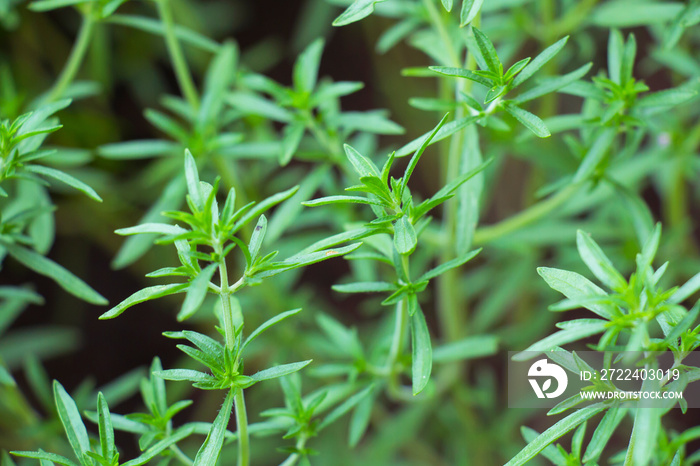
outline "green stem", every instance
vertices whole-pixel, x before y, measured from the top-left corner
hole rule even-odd
[[[303,456],[298,453],[294,453],[287,458],[284,462],[279,465],[282,466],[292,466],[296,464],[298,460]],[[305,448],[306,443],[308,439],[308,436],[302,432],[296,442],[295,448],[300,451]]]
[[[188,457],[177,445],[171,445],[170,450],[174,453],[178,460],[184,464],[189,466],[193,465],[193,460]]]
[[[448,341],[455,341],[462,335],[464,327],[464,315],[459,310],[465,308],[460,302],[458,291],[458,270],[450,270],[437,279],[437,309],[441,333]],[[459,206],[457,199],[450,199],[445,203],[444,208],[443,230],[447,233],[447,239],[441,255],[441,261],[446,262],[454,257],[454,248],[457,233],[456,229]],[[464,150],[464,132],[458,132],[450,140],[448,156],[443,176],[446,184],[450,183],[460,173],[462,154]],[[454,99],[458,99],[459,92],[469,93],[473,81],[465,80],[457,80]],[[465,67],[470,70],[476,69],[476,60],[472,54],[468,54]],[[465,115],[465,106],[458,106],[455,116],[457,120]],[[473,21],[473,25],[478,25],[480,18],[480,13]],[[452,58],[457,60],[455,66],[461,66],[458,56]],[[445,47],[451,47],[451,43],[444,42]],[[443,41],[447,40],[443,36]]]
[[[545,200],[544,200],[513,216],[494,225],[490,225],[482,227],[476,230],[474,237],[474,244],[482,245],[500,238],[518,230],[544,217],[559,207],[576,193],[582,184],[572,184]]]
[[[237,389],[234,398],[234,403],[237,423],[238,435],[238,466],[248,466],[250,463],[250,450],[247,417],[245,401],[243,391],[242,389]]]
[[[47,98],[47,101],[54,101],[60,99],[66,89],[74,79],[84,59],[89,46],[96,21],[91,3],[89,8],[83,15],[83,19],[79,33],[68,60],[65,65],[58,79]]]
[[[199,108],[199,97],[181,47],[175,33],[175,26],[170,8],[169,0],[157,0],[159,14],[163,25],[167,48],[176,73],[177,80],[182,93],[192,108],[196,110]]]
[[[220,297],[222,305],[222,312],[226,345],[228,349],[233,350],[235,346],[235,335],[236,331],[234,321],[233,312],[231,306],[230,297],[231,291],[228,284],[228,275],[226,263],[219,246],[216,251],[220,258],[219,262],[220,286]]]
[[[430,20],[441,39],[449,56],[453,66],[457,67],[461,67],[461,61],[454,46],[441,15],[434,3],[434,0],[423,0],[423,3],[428,13]]]

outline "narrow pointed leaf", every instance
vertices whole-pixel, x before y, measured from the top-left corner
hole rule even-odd
[[[285,319],[297,314],[303,309],[299,308],[284,312],[268,320],[262,324],[250,334],[241,347],[241,352],[244,349],[263,332]]]
[[[220,411],[213,423],[205,441],[195,457],[194,466],[215,466],[218,460],[223,444],[231,414],[233,408],[234,390],[229,390]]]
[[[505,466],[519,466],[525,464],[545,448],[559,438],[596,414],[604,410],[607,406],[602,403],[598,403],[593,405],[583,408],[571,414],[558,422],[538,436],[509,461]]]
[[[432,349],[429,331],[422,311],[419,307],[411,318],[410,324],[412,344],[412,390],[414,396],[422,392],[429,382],[432,369]]]
[[[182,284],[173,284],[152,286],[141,290],[133,294],[125,300],[99,317],[101,320],[114,318],[118,316],[131,306],[150,300],[185,291],[189,284]]]
[[[417,245],[417,236],[414,227],[406,216],[403,216],[396,221],[394,225],[394,245],[399,254],[405,255],[410,254],[414,251]]]
[[[548,62],[556,55],[560,52],[568,40],[569,36],[566,36],[544,50],[527,65],[515,78],[512,83],[512,87],[514,88],[525,82],[528,79],[537,71]]]
[[[313,361],[311,360],[304,361],[281,365],[260,371],[252,375],[251,378],[257,381],[267,380],[284,376],[298,371],[305,367]]]
[[[198,310],[205,298],[207,293],[209,284],[217,268],[217,264],[213,263],[210,264],[200,272],[197,275],[190,283],[187,289],[186,296],[180,311],[177,316],[177,321],[183,321],[189,318]]]
[[[77,458],[83,463],[82,459],[85,453],[91,450],[87,431],[78,410],[75,402],[58,381],[54,381],[53,388],[57,412],[63,426],[69,442]]]
[[[541,138],[545,138],[551,136],[551,134],[549,130],[541,119],[535,115],[515,105],[509,104],[505,106],[506,111],[514,117],[537,136]]]
[[[15,244],[7,243],[1,244],[13,258],[21,263],[28,268],[53,280],[65,290],[79,298],[90,303],[98,305],[104,305],[109,302],[101,295],[94,290],[82,280],[74,275],[62,266],[43,256],[31,250]]]
[[[49,167],[38,165],[25,165],[25,170],[58,180],[74,188],[83,193],[92,199],[102,203],[102,198],[96,193],[94,189],[89,186],[85,183],[70,175],[62,171]]]

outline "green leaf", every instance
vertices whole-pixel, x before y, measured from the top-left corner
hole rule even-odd
[[[436,66],[430,66],[429,69],[438,73],[446,76],[457,77],[467,79],[478,83],[490,89],[493,85],[493,81],[485,77],[476,74],[472,71],[465,69],[452,67]]]
[[[590,235],[578,229],[577,234],[577,245],[579,253],[581,257],[591,271],[598,279],[612,290],[620,292],[626,288],[627,282],[623,277],[615,268],[613,264]]]
[[[291,160],[298,149],[306,129],[305,123],[299,122],[294,122],[289,124],[284,128],[279,162],[281,166],[286,166]]]
[[[171,369],[169,370],[162,370],[151,373],[156,377],[172,381],[189,381],[197,383],[200,382],[209,382],[213,380],[213,376],[199,371],[186,369]]]
[[[686,300],[700,289],[700,272],[692,277],[683,285],[677,290],[673,294],[667,301],[674,304],[678,304]]]
[[[597,26],[626,28],[651,25],[660,23],[670,21],[683,9],[683,3],[679,2],[662,2],[643,0],[631,2],[628,0],[614,0],[598,5],[586,18],[587,22]]]
[[[476,336],[472,336],[450,343],[438,347],[433,350],[433,362],[437,363],[441,363],[471,359],[492,355],[496,353],[498,349],[498,337],[491,335],[480,335]]]
[[[156,443],[136,458],[120,465],[121,466],[140,466],[147,463],[152,459],[171,446],[176,444],[193,433],[195,428],[192,426],[183,426],[164,439]]]
[[[43,256],[31,250],[15,244],[2,242],[2,245],[13,258],[35,272],[50,278],[65,290],[77,297],[92,304],[101,305],[106,305],[108,301],[83,281],[62,266]]]
[[[324,39],[318,38],[309,45],[299,56],[294,66],[293,75],[293,80],[294,86],[297,91],[311,92],[315,88],[317,80],[321,56],[324,46]]]
[[[316,430],[320,431],[337,420],[357,405],[370,394],[374,387],[372,384],[364,389],[358,392],[346,400],[327,415],[319,425]]]
[[[272,245],[284,233],[286,229],[294,225],[303,209],[302,202],[308,201],[327,178],[330,167],[327,163],[317,167],[304,177],[297,192],[291,197],[279,206],[271,217],[266,232],[266,238]]]
[[[370,392],[370,394],[362,399],[358,404],[353,413],[350,421],[348,438],[349,446],[354,448],[362,438],[368,427],[375,399],[375,395]]]
[[[698,92],[678,89],[669,89],[660,91],[649,93],[637,99],[635,103],[635,108],[663,109],[676,106],[684,103],[690,100],[696,96]]]
[[[364,197],[354,196],[334,195],[336,196],[329,196],[304,202],[302,204],[305,206],[312,207],[325,205],[353,203],[358,204],[374,205],[382,207],[383,206],[387,206],[385,202],[379,201]]]
[[[573,179],[573,183],[580,182],[592,176],[615,139],[616,131],[614,128],[604,128],[598,135],[588,151],[585,155],[583,160]]]
[[[396,285],[392,283],[376,281],[374,282],[357,282],[345,284],[333,285],[332,290],[342,293],[357,293],[380,292],[392,292],[396,290]]]
[[[201,188],[197,165],[189,149],[185,149],[185,176],[187,184],[188,193],[194,204],[198,209],[202,209],[204,205],[204,197]]]
[[[472,29],[476,43],[489,70],[500,77],[503,73],[502,66],[492,42],[490,40],[485,34],[475,27],[472,27]]]
[[[131,306],[150,300],[185,291],[188,287],[188,284],[184,283],[177,283],[179,284],[158,285],[145,288],[133,294],[119,304],[103,314],[98,318],[101,320],[114,318],[118,316]]]
[[[649,208],[645,201],[641,199],[638,195],[625,186],[608,179],[608,182],[612,184],[624,207],[624,211],[630,216],[640,245],[645,244],[651,234],[654,227],[654,222]]]
[[[85,464],[83,460],[84,453],[91,451],[88,435],[75,402],[59,382],[55,380],[53,385],[55,402],[58,414],[69,442],[76,456],[81,464]]]
[[[189,284],[187,288],[185,299],[177,316],[177,320],[181,322],[189,318],[198,310],[205,298],[207,293],[209,284],[217,268],[217,264],[212,263],[202,270]]]
[[[553,268],[541,267],[536,270],[551,288],[563,294],[568,298],[576,301],[591,297],[603,296],[607,296],[607,293],[589,280],[577,273]],[[609,306],[601,304],[593,304],[585,307],[604,318],[611,318],[616,314]]]
[[[417,236],[414,227],[407,216],[403,216],[394,223],[394,245],[398,253],[404,255],[411,254],[415,249],[417,245]]]
[[[181,204],[186,192],[186,185],[183,174],[172,178],[154,204],[150,207],[145,215],[141,218],[139,223],[147,223],[156,222],[162,219],[162,212],[170,210],[177,209]],[[131,264],[140,258],[153,244],[153,238],[146,235],[141,235],[128,238],[117,253],[112,262],[113,267],[119,269]]]
[[[634,34],[629,34],[623,53],[621,65],[620,76],[621,80],[620,84],[625,87],[633,78],[633,69],[635,61],[636,51],[636,40]]]
[[[474,115],[455,120],[442,126],[432,140],[432,143],[435,143],[450,136],[455,133],[479,120],[483,116],[479,115]],[[432,132],[429,132],[402,147],[396,152],[397,156],[405,156],[414,151],[421,146],[426,139],[430,137]]]
[[[370,15],[374,12],[375,4],[380,3],[387,0],[355,0],[344,12],[333,21],[332,26],[344,26],[360,20]]]
[[[59,455],[52,453],[45,452],[41,451],[36,452],[34,451],[12,451],[11,454],[22,457],[50,461],[52,465],[54,463],[58,464],[62,466],[78,466],[76,463],[69,459]]]
[[[205,441],[197,453],[194,462],[194,466],[216,466],[224,441],[231,413],[233,409],[234,391],[230,389],[216,418],[212,424],[209,432]]]
[[[460,27],[463,27],[471,23],[479,12],[485,0],[463,0],[462,7],[460,15]]]
[[[512,83],[512,87],[514,88],[525,82],[528,79],[537,71],[548,62],[562,50],[568,40],[569,36],[566,36],[544,50],[527,65],[515,78]]]
[[[30,10],[38,12],[44,12],[66,7],[80,4],[89,2],[91,0],[39,0],[31,3],[28,7]]]
[[[590,322],[581,322],[566,329],[556,332],[533,344],[525,350],[513,356],[513,360],[522,361],[536,357],[537,354],[548,351],[556,347],[569,343],[580,340],[605,331],[608,327],[608,322],[597,319],[585,319]]]
[[[306,254],[300,254],[289,258],[283,261],[273,263],[273,268],[265,269],[261,271],[254,271],[253,276],[257,278],[264,278],[276,275],[283,272],[313,264],[321,261],[349,253],[360,247],[362,243],[355,243],[348,246],[336,249],[323,250]]]
[[[444,124],[449,114],[446,114],[437,125],[416,151],[409,162],[406,168],[403,176],[401,180],[401,189],[397,197],[402,200],[403,194],[410,178],[418,163],[423,153],[437,133]]]
[[[250,240],[248,247],[251,257],[251,262],[255,262],[257,258],[259,252],[267,230],[267,219],[263,214],[259,218]]]
[[[457,191],[457,216],[455,252],[458,256],[467,253],[471,249],[474,235],[479,219],[481,207],[481,199],[484,188],[484,177],[483,171],[493,161],[492,157],[484,163],[479,142],[479,134],[475,125],[465,128],[463,136],[464,140],[459,169],[460,174],[456,179],[446,185],[431,198],[431,203],[435,203],[443,192],[450,196],[452,192]]]
[[[276,121],[287,123],[293,122],[293,115],[291,112],[277,104],[252,93],[244,92],[233,92],[226,97],[226,101],[232,106],[247,115],[255,115]]]
[[[638,279],[644,279],[648,268],[650,268],[652,264],[660,243],[661,231],[661,224],[659,221],[656,225],[652,233],[644,245],[641,252],[636,256],[637,270]]]
[[[563,452],[558,448],[551,444],[550,444],[541,451],[539,454],[554,464],[560,466],[566,465],[566,459],[565,452]],[[528,444],[538,438],[539,432],[525,426],[521,426],[520,430],[522,436]]]
[[[441,2],[444,8],[449,12],[452,10],[453,4],[453,0],[441,0]]]
[[[419,307],[411,318],[410,323],[412,347],[412,390],[414,396],[422,392],[429,382],[432,369],[432,349],[429,331],[422,311]]]
[[[240,229],[241,227],[271,208],[289,198],[295,194],[299,188],[299,186],[295,186],[287,190],[277,193],[267,198],[261,202],[255,205],[244,215],[236,222],[233,228],[232,234]]]
[[[368,158],[364,156],[351,146],[347,144],[344,144],[344,149],[347,157],[360,177],[372,177],[379,178],[379,171],[376,165]]]
[[[0,385],[14,387],[16,386],[16,382],[8,370],[2,365],[0,365]]]
[[[608,409],[595,430],[583,456],[582,461],[585,463],[597,461],[604,450],[608,442],[627,413],[627,408],[620,407],[619,405],[614,405]]]
[[[260,371],[252,375],[251,378],[257,381],[267,380],[280,377],[297,372],[312,362],[312,360],[303,361],[276,366]]]
[[[545,138],[551,136],[550,132],[543,121],[535,115],[513,104],[505,104],[505,110],[517,119],[521,123],[536,135],[541,138]]]
[[[659,431],[661,428],[661,418],[664,413],[665,409],[646,406],[642,405],[637,407],[634,421],[633,428],[625,458],[625,463],[637,466],[644,466],[648,465],[654,455],[654,451],[658,442]],[[646,392],[656,391],[661,389],[660,384],[656,381],[652,381],[648,379],[642,383],[641,391]],[[643,400],[637,403],[647,402],[650,400]]]
[[[286,319],[287,318],[297,314],[303,309],[298,308],[293,310],[287,311],[277,315],[269,319],[258,327],[258,328],[251,333],[242,345],[240,351],[242,352],[252,341],[269,328]]]
[[[440,265],[430,270],[419,277],[416,281],[419,282],[435,278],[449,270],[459,267],[467,262],[473,258],[483,250],[480,248],[469,252],[461,256]]]
[[[226,41],[222,45],[215,57],[211,61],[204,78],[202,98],[201,104],[196,116],[196,127],[200,128],[204,128],[208,125],[216,124],[216,120],[220,114],[225,102],[224,97],[229,88],[233,83],[237,70],[239,55],[239,51],[237,45],[231,41]]]
[[[546,79],[541,81],[539,84],[515,97],[512,102],[523,103],[539,97],[559,90],[582,78],[590,69],[593,66],[590,62],[571,72],[564,75]]]
[[[521,72],[530,61],[530,57],[520,60],[514,64],[509,68],[504,76],[504,81],[507,82],[513,79],[517,74]]]
[[[115,230],[116,234],[124,236],[139,234],[158,234],[172,236],[178,236],[188,232],[189,231],[176,225],[165,224],[161,223],[145,223],[136,226]]]
[[[404,133],[404,128],[396,123],[387,118],[387,111],[377,110],[371,110],[373,111],[353,112],[349,111],[343,112],[333,118],[333,122],[338,126],[343,128],[347,131],[358,131],[376,134],[396,135]]]
[[[619,30],[613,28],[610,32],[608,42],[608,74],[611,80],[616,83],[621,83],[621,77],[622,59],[624,52],[624,40],[622,35]]]
[[[62,182],[72,187],[85,194],[92,199],[102,203],[102,198],[90,186],[70,175],[64,172],[52,168],[39,165],[25,165],[24,169],[28,171],[52,178]]]
[[[114,431],[108,406],[104,396],[101,391],[99,392],[97,405],[98,411],[98,423],[100,442],[101,452],[102,458],[111,459],[116,452],[114,442]]]
[[[509,461],[505,466],[518,466],[526,463],[553,442],[565,434],[596,414],[604,410],[607,406],[602,403],[598,403],[586,407],[576,411],[558,422],[538,436]]]

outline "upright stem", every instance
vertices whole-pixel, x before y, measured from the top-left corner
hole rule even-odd
[[[453,341],[458,339],[462,336],[464,327],[464,317],[460,311],[463,307],[460,303],[458,292],[458,270],[449,270],[437,279],[437,305],[441,333],[447,341]],[[458,204],[457,199],[449,199],[444,206],[443,228],[447,235],[447,240],[440,259],[445,262],[453,258],[455,253],[453,246],[456,242],[457,233],[456,229],[458,213]],[[459,175],[461,167],[461,161],[464,148],[464,132],[459,132],[450,139],[448,157],[444,168],[445,185],[450,182]],[[434,25],[438,30],[441,37],[446,48],[453,51],[450,55],[454,66],[461,67],[462,63],[459,56],[453,47],[441,18],[435,14]],[[468,93],[473,81],[465,80],[458,80],[454,98],[458,100],[458,92]],[[464,65],[468,70],[476,69],[476,61],[473,54],[469,54]],[[456,120],[466,115],[464,106],[458,106],[455,115]],[[478,25],[480,18],[480,14],[473,21],[474,25]]]
[[[84,14],[80,30],[68,60],[65,65],[58,79],[47,98],[47,101],[52,101],[60,99],[64,93],[66,89],[74,79],[83,61],[91,40],[92,35],[96,21],[92,5],[90,3],[87,10]]]
[[[230,295],[231,291],[228,284],[228,276],[226,263],[219,247],[217,253],[220,258],[219,262],[220,286],[220,297],[222,305],[222,312],[226,345],[228,349],[232,350],[235,345],[235,334],[236,332],[230,300]]]
[[[173,64],[180,89],[186,99],[190,105],[195,110],[199,108],[199,98],[190,71],[175,33],[175,26],[170,8],[169,0],[157,0],[159,14],[163,23],[164,30],[167,48]]]
[[[572,197],[579,189],[582,184],[572,184],[545,200],[540,202],[513,216],[494,225],[485,226],[476,230],[474,237],[474,244],[484,244],[498,239],[508,234],[518,230],[544,217],[559,207],[566,201]]]
[[[249,439],[247,418],[245,402],[243,391],[242,389],[237,389],[234,398],[234,402],[238,431],[238,466],[248,466],[250,463],[250,448]]]
[[[242,316],[234,316],[234,311],[231,306],[230,295],[243,284],[243,278],[229,287],[228,280],[228,275],[226,263],[222,253],[221,246],[217,246],[215,250],[219,258],[220,290],[220,296],[222,303],[222,310],[224,325],[224,330],[227,349],[232,350],[235,346],[236,325],[234,319],[242,320]],[[239,448],[238,462],[238,466],[248,466],[250,461],[249,443],[249,439],[246,408],[243,389],[237,388],[234,395],[234,405],[237,423]]]

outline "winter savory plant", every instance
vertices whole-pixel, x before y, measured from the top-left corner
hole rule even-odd
[[[542,355],[574,374],[595,370],[579,353],[584,349],[601,353],[609,370],[613,352],[644,354],[637,368],[655,371],[669,354],[679,377],[644,381],[643,390],[695,390],[700,374],[691,357],[700,344],[700,262],[697,221],[700,119],[700,1],[622,0],[309,0],[279,4],[222,1],[14,0],[0,5],[3,47],[0,68],[0,466],[266,465],[405,464],[454,465],[520,464],[660,466],[700,464],[700,427],[687,401],[673,398],[651,408],[636,400],[586,400],[578,393],[548,410],[508,408],[504,398],[509,350],[516,362]],[[117,347],[97,346],[81,352],[79,337],[109,324],[119,331]],[[167,344],[155,355],[134,335],[150,330]],[[114,369],[106,361],[135,354],[146,368]],[[84,364],[60,365],[61,359],[89,360],[91,351],[100,363],[94,374]],[[590,391],[616,389],[613,383],[588,386]],[[83,331],[66,325],[91,322]],[[392,110],[374,109],[373,99]],[[76,248],[69,236],[85,238]]]

